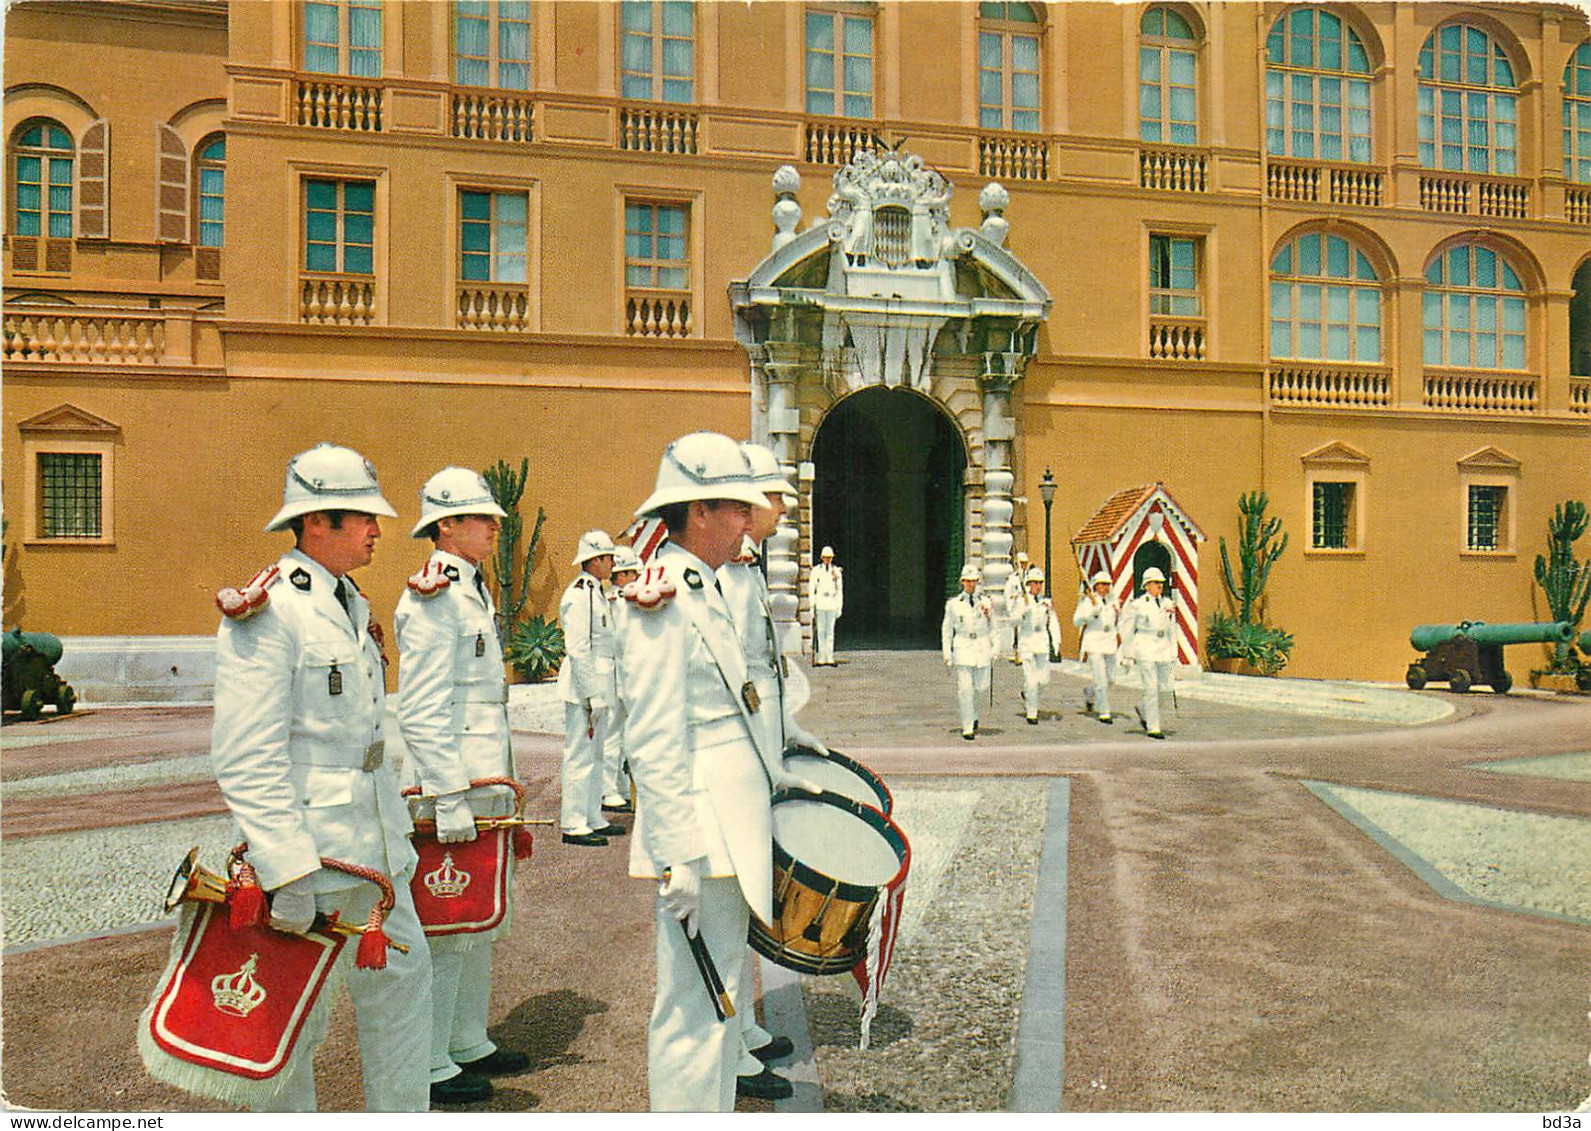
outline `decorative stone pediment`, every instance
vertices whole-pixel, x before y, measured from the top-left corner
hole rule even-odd
[[[1301,456],[1301,462],[1307,466],[1350,466],[1359,467],[1368,466],[1370,460],[1367,454],[1341,441],[1333,441]]]
[[[1458,461],[1458,467],[1465,470],[1519,471],[1522,462],[1493,446],[1487,446]]]
[[[64,404],[19,422],[18,428],[22,433],[120,435],[121,427],[70,404]]]

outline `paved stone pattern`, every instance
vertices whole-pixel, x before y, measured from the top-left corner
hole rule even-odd
[[[930,900],[909,878],[905,905],[923,909],[911,938],[900,941],[872,1027],[869,1051],[859,1051],[859,997],[849,976],[802,979],[826,1111],[1003,1111],[1013,1072],[1017,1026],[1025,971],[1029,920],[1048,799],[1046,783],[1031,778],[980,783],[978,801]],[[929,801],[934,790],[963,793],[966,782],[913,782],[913,801],[919,789]],[[910,839],[911,812],[903,807],[901,824]]]

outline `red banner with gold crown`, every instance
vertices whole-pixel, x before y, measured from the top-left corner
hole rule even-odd
[[[508,818],[476,817],[477,837],[472,841],[443,844],[437,839],[434,819],[416,818],[413,845],[420,860],[410,884],[417,915],[428,937],[468,934],[492,930],[502,923],[509,909],[513,858],[529,858],[532,839],[524,827],[524,789],[509,777],[474,779],[470,787],[503,786],[514,790],[514,815]],[[418,797],[418,787],[402,791],[409,797]]]

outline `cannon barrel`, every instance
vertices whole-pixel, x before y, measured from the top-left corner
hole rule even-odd
[[[7,663],[14,661],[24,648],[30,648],[39,655],[46,664],[53,665],[61,660],[63,652],[62,643],[58,637],[47,633],[24,633],[18,628],[13,628],[0,637],[0,657]]]
[[[1577,643],[1579,649],[1584,652],[1591,652],[1591,630],[1588,630],[1579,636]]]
[[[1455,639],[1468,638],[1479,644],[1509,645],[1514,644],[1567,642],[1573,638],[1573,626],[1567,621],[1494,624],[1466,621],[1456,625],[1423,625],[1414,627],[1410,636],[1410,644],[1416,650],[1428,652],[1442,644]]]

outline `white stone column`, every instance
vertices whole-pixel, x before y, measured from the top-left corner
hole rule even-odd
[[[802,629],[799,620],[799,524],[808,518],[798,513],[787,513],[766,543],[768,580],[771,601],[781,652],[798,656],[803,650]],[[759,439],[773,451],[788,481],[793,485],[797,484],[800,421],[797,400],[799,362],[776,360],[779,350],[775,343],[765,354],[761,372],[765,393],[764,436]]]
[[[989,353],[984,355],[984,371],[979,380],[984,420],[983,583],[1001,617],[1008,616],[1004,601],[1004,585],[1012,570],[1011,562],[1013,502],[1012,444],[1016,436],[1011,406],[1011,390],[1020,372],[1021,354]]]

